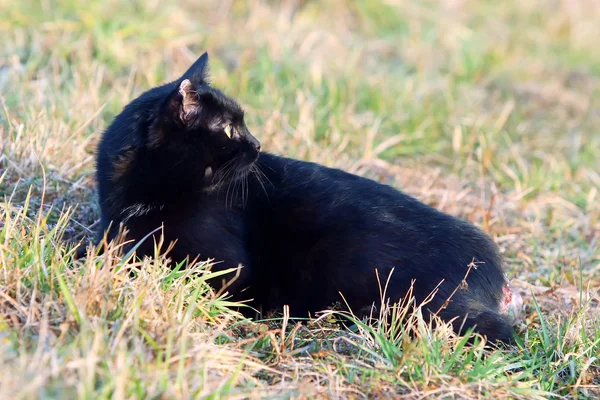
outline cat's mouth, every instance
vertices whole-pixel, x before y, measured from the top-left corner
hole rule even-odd
[[[259,152],[255,152],[257,154],[240,156],[234,158],[217,167],[213,166],[207,166],[204,171],[204,180],[207,190],[213,190],[232,183],[245,180],[252,172],[259,157]]]
[[[213,177],[213,169],[211,166],[207,166],[204,172],[204,176],[205,180],[211,180]]]

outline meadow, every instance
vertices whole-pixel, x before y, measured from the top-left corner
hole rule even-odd
[[[600,49],[600,2],[593,0],[404,0],[158,1],[0,0],[0,398],[415,398],[600,398]],[[210,53],[212,83],[244,105],[248,127],[267,151],[341,168],[394,186],[443,211],[467,219],[491,235],[502,250],[511,284],[523,296],[526,306],[515,346],[489,349],[481,337],[459,337],[443,327],[432,330],[416,312],[393,324],[384,319],[369,326],[342,313],[328,313],[299,325],[284,314],[262,321],[247,321],[231,309],[226,294],[213,292],[205,281],[212,275],[207,261],[186,269],[167,269],[165,257],[130,261],[114,247],[103,256],[74,261],[74,246],[94,234],[98,216],[94,177],[94,150],[103,131],[122,107],[146,89],[178,77],[204,50]],[[331,322],[335,316],[353,321],[348,329]]]

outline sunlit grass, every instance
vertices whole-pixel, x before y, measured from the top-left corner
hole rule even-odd
[[[598,294],[600,259],[600,133],[600,57],[596,41],[600,34],[600,4],[594,0],[475,2],[451,1],[182,1],[0,1],[0,289],[0,398],[235,397],[393,397],[524,398],[556,396],[589,397],[600,396],[600,331]],[[482,338],[460,338],[442,326],[433,330],[416,315],[393,319],[380,318],[368,325],[347,314],[337,314],[350,328],[331,322],[329,316],[302,325],[280,318],[259,322],[244,321],[230,306],[224,294],[214,294],[205,281],[211,274],[207,262],[171,271],[163,258],[126,261],[116,248],[99,257],[74,262],[72,243],[85,239],[96,229],[97,212],[94,189],[94,148],[102,132],[122,107],[144,90],[178,76],[205,50],[209,50],[213,84],[245,105],[248,125],[266,150],[342,168],[397,186],[442,210],[467,219],[488,231],[503,251],[510,276],[528,304],[516,347],[484,350]]]

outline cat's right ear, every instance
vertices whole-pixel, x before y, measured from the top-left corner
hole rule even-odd
[[[175,105],[177,109],[176,111],[178,119],[185,125],[189,124],[198,113],[200,110],[201,105],[199,95],[192,82],[188,79],[184,79],[180,84],[178,91],[179,96],[177,96],[177,100]]]

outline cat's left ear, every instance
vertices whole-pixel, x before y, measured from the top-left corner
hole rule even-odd
[[[208,84],[209,76],[208,53],[206,52],[200,56],[189,69],[185,72],[181,78],[181,80],[187,79],[191,81],[194,85],[199,86],[203,84]]]

